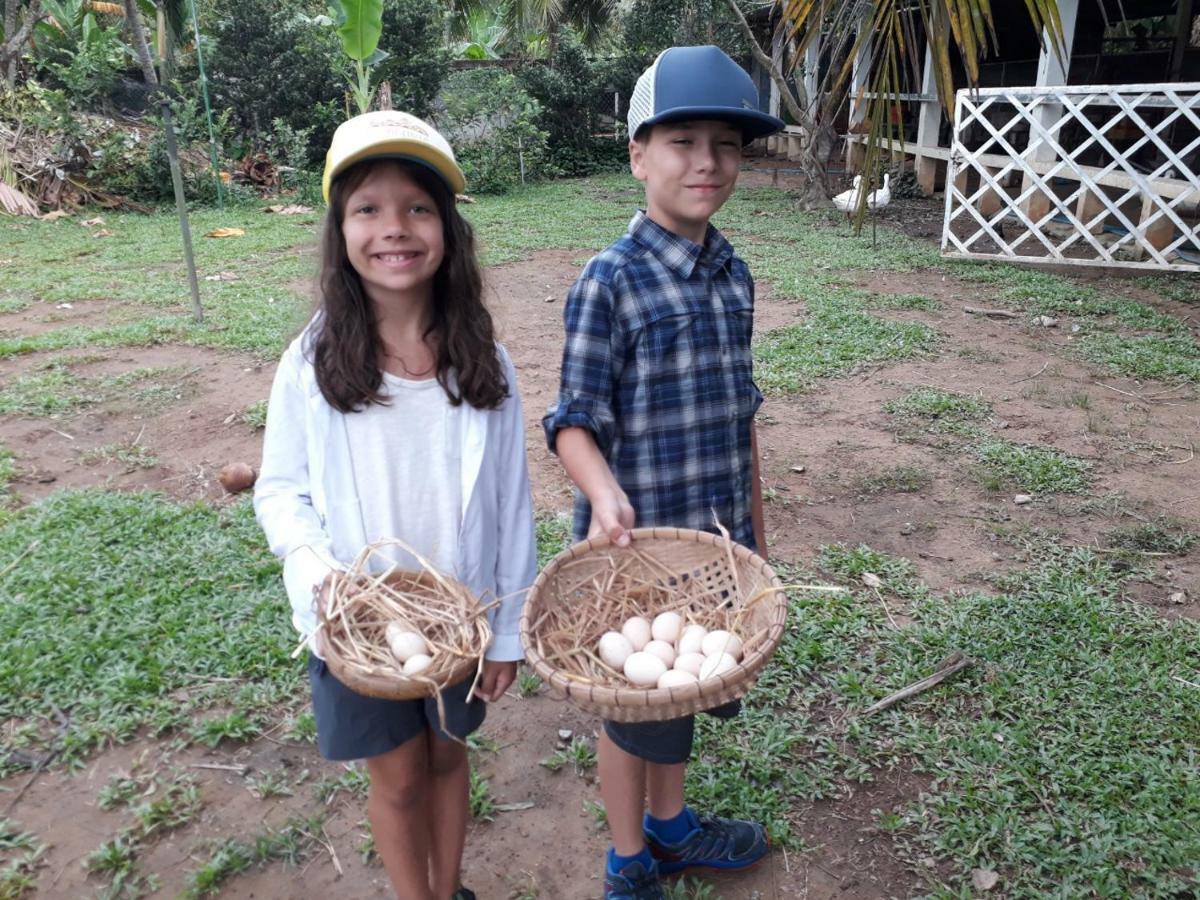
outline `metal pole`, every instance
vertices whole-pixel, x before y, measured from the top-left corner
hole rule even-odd
[[[525,163],[523,153],[523,147],[521,138],[518,134],[517,138],[520,174],[521,185],[526,185],[526,180]]]
[[[164,96],[161,101],[163,124],[177,210],[180,222],[181,232],[193,306],[194,319],[198,323],[204,322],[193,252],[192,243],[182,177],[178,157],[178,152],[171,114],[169,100]]]
[[[216,181],[218,202],[219,208],[223,208],[223,185],[220,174],[214,127],[206,76],[202,55],[201,38],[195,4],[195,0],[189,0],[193,22],[198,68],[208,126],[210,150],[210,156],[214,177]]]

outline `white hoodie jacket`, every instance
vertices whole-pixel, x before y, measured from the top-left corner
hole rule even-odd
[[[353,479],[345,416],[329,405],[319,390],[312,365],[304,353],[312,328],[297,337],[285,352],[276,372],[269,402],[262,463],[254,494],[255,513],[273,552],[284,560],[284,583],[293,610],[292,623],[305,637],[316,628],[313,589],[334,569],[345,569],[367,543],[359,499],[359,487]],[[511,661],[523,658],[518,629],[526,592],[536,576],[536,553],[521,404],[514,367],[503,346],[497,346],[511,394],[497,410],[480,410],[463,403],[461,437],[462,508],[457,571],[459,579],[484,600],[502,599],[488,614],[494,637],[485,655],[489,660]]]

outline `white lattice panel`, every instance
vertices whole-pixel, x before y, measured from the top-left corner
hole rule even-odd
[[[1200,271],[1200,247],[1195,218],[1200,202],[1200,83],[961,90],[957,96],[953,141],[948,165],[942,251],[947,256],[1063,264],[1118,266],[1177,271]],[[1159,154],[1152,171],[1142,172],[1130,161],[1148,147]],[[1075,135],[1066,147],[1059,138],[1071,130]],[[970,136],[973,150],[963,142]]]

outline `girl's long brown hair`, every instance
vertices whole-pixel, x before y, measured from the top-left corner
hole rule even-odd
[[[445,256],[433,279],[433,320],[426,338],[432,338],[436,357],[436,377],[453,406],[465,402],[478,409],[495,409],[510,393],[495,344],[493,320],[482,299],[482,275],[475,253],[473,228],[457,211],[454,196],[439,176],[423,165],[392,159],[374,159],[357,164],[338,177],[331,186],[330,199],[321,238],[321,256],[319,314],[308,346],[319,388],[330,405],[344,413],[356,411],[371,403],[385,402],[380,393],[383,377],[378,361],[382,351],[373,306],[349,260],[342,230],[347,198],[379,164],[397,164],[435,200],[443,225]],[[457,388],[449,381],[452,369]]]

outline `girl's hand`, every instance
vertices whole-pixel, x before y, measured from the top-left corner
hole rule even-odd
[[[483,671],[479,682],[475,689],[474,694],[489,703],[498,701],[512,684],[516,677],[517,663],[485,660],[483,666]]]
[[[313,600],[314,610],[318,616],[318,625],[320,622],[321,612],[328,604],[333,575],[331,571],[320,584],[313,586]],[[310,642],[310,649],[317,656],[323,659],[325,655],[325,649],[323,628],[314,633]]]
[[[619,547],[627,547],[630,541],[629,530],[633,528],[635,521],[635,511],[623,491],[613,489],[592,500],[592,515],[588,535],[589,539],[602,534],[607,536]]]

